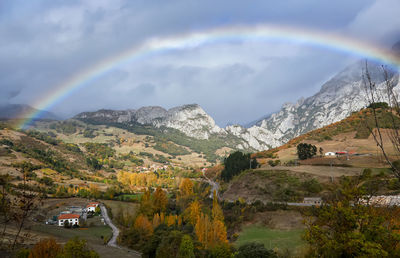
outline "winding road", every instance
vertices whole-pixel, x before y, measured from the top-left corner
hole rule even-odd
[[[117,238],[120,232],[120,231],[112,222],[108,215],[108,213],[106,207],[102,204],[100,204],[101,213],[107,225],[110,226],[113,232],[112,238],[111,238],[107,244],[112,247],[118,248],[126,250],[131,253],[136,257],[141,257],[141,253],[137,251],[123,247],[117,245]]]

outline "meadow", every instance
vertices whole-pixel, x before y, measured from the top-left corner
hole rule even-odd
[[[255,242],[263,243],[267,249],[276,249],[280,252],[289,252],[293,254],[299,252],[301,248],[305,243],[301,238],[301,234],[305,231],[301,229],[281,230],[268,228],[261,225],[249,225],[244,227],[243,228],[235,244],[238,247],[246,243]]]

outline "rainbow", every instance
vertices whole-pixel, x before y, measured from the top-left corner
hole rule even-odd
[[[254,26],[246,26],[222,27],[201,32],[196,32],[161,38],[153,38],[133,47],[108,58],[76,74],[55,87],[45,95],[41,97],[32,105],[39,110],[19,115],[24,118],[18,125],[19,128],[24,128],[41,115],[40,110],[48,110],[58,103],[62,101],[68,96],[82,88],[88,86],[94,81],[109,71],[128,62],[140,59],[148,55],[170,50],[188,49],[200,46],[207,43],[222,42],[230,40],[257,40],[261,41],[272,40],[279,40],[315,46],[325,48],[363,58],[370,59],[374,61],[396,67],[400,67],[400,58],[395,56],[392,52],[381,47],[364,42],[360,40],[331,33],[301,28],[280,26],[264,25],[258,25]]]

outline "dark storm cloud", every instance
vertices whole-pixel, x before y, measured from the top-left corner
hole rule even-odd
[[[24,103],[32,104],[52,89],[78,72],[149,38],[173,35],[221,26],[248,25],[263,23],[301,26],[347,34],[367,40],[388,44],[399,35],[400,25],[396,13],[400,8],[397,0],[384,0],[324,1],[318,0],[300,1],[296,0],[282,1],[196,1],[192,0],[160,1],[97,0],[35,1],[10,0],[0,2],[0,102]],[[215,118],[218,124],[223,125],[228,122],[246,122],[278,109],[285,101],[295,101],[301,96],[308,96],[316,92],[324,81],[353,60],[342,54],[300,45],[267,42],[261,43],[243,42],[239,44],[224,43],[162,54],[120,67],[103,76],[56,106],[52,111],[69,116],[81,111],[103,108],[137,108],[143,105],[159,105],[167,107],[189,103],[198,103]]]

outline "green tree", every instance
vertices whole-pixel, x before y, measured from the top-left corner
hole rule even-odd
[[[147,188],[146,190],[142,196],[141,199],[140,203],[139,212],[141,214],[143,214],[150,218],[151,218],[154,212],[154,208],[153,203],[151,199],[151,194],[149,190]]]
[[[172,230],[174,231],[169,232],[169,234],[162,238],[161,242],[158,247],[156,253],[156,257],[163,257],[167,258],[172,257],[177,257],[178,251],[180,250],[180,246],[181,240],[183,236],[182,232],[176,230]]]
[[[245,154],[239,151],[236,151],[228,156],[224,161],[224,170],[222,171],[221,176],[223,180],[228,181],[233,177],[238,174],[245,169],[256,168],[258,165],[256,158],[251,160],[250,154]]]
[[[373,102],[375,103],[370,103],[367,108],[376,109],[380,108],[384,109],[388,109],[389,108],[389,104],[385,102]]]
[[[368,204],[366,197],[370,194],[363,185],[361,187],[359,180],[344,178],[339,188],[332,195],[327,204],[322,206],[318,209],[314,209],[306,221],[306,229],[304,238],[309,244],[309,255],[312,257],[400,257],[400,248],[398,244],[400,237],[398,230],[400,209],[397,207],[377,207]]]
[[[232,253],[230,245],[227,243],[219,243],[215,245],[214,245],[209,249],[209,253],[208,257],[211,258],[230,258],[232,257]],[[255,258],[254,256],[253,258]]]
[[[312,178],[312,179],[304,181],[302,184],[302,185],[306,191],[308,191],[310,193],[317,193],[321,192],[323,188],[321,184],[314,178]]]
[[[238,251],[235,256],[235,258],[256,258],[254,257],[261,258],[276,258],[278,257],[276,253],[272,250],[267,250],[263,244],[259,243],[251,242],[252,243],[247,243],[239,247]]]
[[[75,258],[79,257],[80,258],[99,258],[100,256],[94,251],[90,249],[87,245],[87,244],[86,240],[80,240],[80,239],[76,237],[71,239],[64,245],[64,246],[63,250],[60,256],[60,257],[65,258]]]
[[[100,206],[97,206],[95,209],[95,214],[97,215],[101,214],[101,210]]]
[[[317,147],[314,145],[305,143],[301,143],[297,145],[297,153],[300,160],[304,160],[310,158],[311,158],[316,155],[317,151]]]
[[[71,226],[68,220],[65,220],[64,223],[64,228],[71,228]]]
[[[192,238],[188,235],[184,235],[182,238],[179,249],[177,257],[180,258],[193,258],[195,257],[194,252],[194,248]]]

